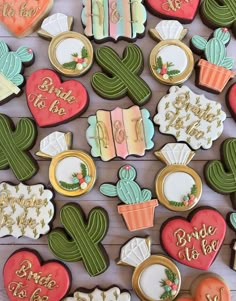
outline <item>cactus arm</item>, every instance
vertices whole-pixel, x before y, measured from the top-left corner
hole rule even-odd
[[[1,41],[0,42],[0,58],[7,53],[8,53],[9,50],[7,44],[5,42]]]
[[[117,189],[115,185],[109,184],[102,184],[100,187],[100,192],[104,195],[110,197],[115,197],[119,194],[117,194]]]
[[[14,132],[12,133],[12,137],[15,142],[15,145],[20,149],[25,150],[31,147],[35,139],[35,137],[34,135],[36,131],[34,123],[29,119],[28,118],[24,118],[19,121]]]
[[[96,210],[98,209],[94,208],[90,213],[89,217],[89,221],[87,227],[88,234],[93,242],[96,243],[100,242],[104,237],[107,231],[107,226],[108,228],[107,221],[107,215],[104,210],[103,212],[101,209]]]
[[[16,52],[19,58],[20,58],[23,63],[30,62],[32,61],[34,56],[32,50],[25,46],[21,46]]]
[[[2,57],[0,61],[0,71],[10,82],[15,75],[20,73],[22,68],[22,65],[20,59],[16,57],[15,53],[14,52],[10,52]]]
[[[141,193],[142,195],[143,202],[151,200],[152,196],[152,195],[151,191],[147,189],[143,189]]]
[[[6,169],[8,167],[8,163],[7,159],[4,154],[3,151],[0,150],[0,169],[3,170],[1,169]]]
[[[226,56],[226,51],[225,46],[222,42],[215,38],[214,38],[209,41],[208,42],[205,50],[205,54],[208,61],[212,63],[217,65],[221,65],[224,60],[224,59]]]
[[[139,186],[136,182],[132,181],[120,180],[117,184],[118,197],[119,197],[121,201],[127,204],[131,204],[138,203],[142,202],[142,199],[141,190]]]
[[[65,234],[60,230],[55,230],[49,234],[48,237],[48,244],[50,249],[56,257],[62,260],[69,262],[73,262],[80,261],[82,257],[81,256],[80,252],[77,247],[75,241],[69,241]]]
[[[124,53],[124,57],[122,61],[129,71],[130,70],[132,73],[139,74],[142,72],[142,65],[138,62],[143,61],[143,55],[140,48],[136,47],[126,47]],[[133,58],[135,57],[136,59]]]
[[[111,99],[114,98],[119,98],[124,96],[127,92],[127,87],[123,84],[125,83],[121,82],[119,78],[115,76],[111,78],[104,74],[100,72],[95,72],[92,77],[91,84],[92,86],[99,95],[105,98]]]
[[[204,51],[206,47],[207,43],[207,40],[206,40],[200,36],[196,35],[192,37],[191,42],[194,47],[195,48],[200,51]]]
[[[226,57],[223,61],[221,65],[223,67],[230,70],[233,68],[234,64],[234,59],[231,57]]]
[[[232,171],[235,177],[235,182],[236,180],[236,138],[229,138],[224,141],[223,148],[224,159],[225,165],[227,170]],[[236,189],[235,190],[236,192]]]
[[[12,79],[11,78],[12,83],[16,85],[17,86],[18,86],[22,85],[24,81],[24,77],[20,74],[15,75]]]

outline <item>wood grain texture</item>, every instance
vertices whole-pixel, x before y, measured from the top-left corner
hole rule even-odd
[[[161,135],[156,127],[154,140],[155,148],[147,153],[143,158],[129,157],[127,161],[117,159],[110,162],[103,162],[98,159],[95,159],[98,173],[98,178],[94,189],[86,195],[79,198],[72,199],[55,194],[56,216],[53,227],[60,226],[59,213],[60,208],[67,202],[72,201],[80,204],[86,214],[95,206],[104,207],[108,212],[110,220],[110,227],[107,235],[104,240],[104,245],[110,257],[110,267],[104,274],[91,279],[86,272],[81,262],[68,265],[72,273],[72,284],[71,293],[78,287],[90,288],[99,285],[105,288],[113,284],[132,291],[132,300],[137,301],[138,299],[133,292],[131,286],[132,268],[117,266],[115,261],[119,256],[120,247],[129,239],[135,235],[140,236],[151,235],[153,242],[152,253],[163,253],[159,238],[159,230],[162,223],[168,218],[179,214],[169,211],[159,204],[155,216],[155,226],[151,229],[131,233],[127,230],[121,217],[117,212],[118,198],[110,199],[99,193],[99,187],[103,182],[112,181],[116,182],[118,169],[125,163],[134,165],[138,174],[137,181],[144,187],[151,189],[155,197],[154,180],[157,173],[164,165],[154,157],[153,151],[161,148],[166,143],[176,141],[173,137]],[[79,79],[87,87],[90,97],[90,105],[87,111],[79,118],[69,123],[54,128],[38,129],[38,138],[32,153],[38,161],[40,171],[26,184],[42,183],[49,187],[48,170],[50,162],[38,158],[35,154],[39,147],[40,140],[55,130],[68,131],[73,132],[73,148],[91,151],[85,139],[85,132],[88,126],[87,117],[93,114],[99,109],[112,110],[118,106],[124,108],[131,107],[132,103],[128,97],[117,101],[104,100],[95,94],[90,85],[90,76],[100,68],[95,63],[90,72]],[[199,205],[209,205],[215,207],[225,216],[232,208],[230,200],[228,196],[216,193],[207,186],[203,177],[203,168],[207,161],[220,158],[220,143],[228,137],[236,137],[235,123],[225,105],[225,95],[232,82],[228,84],[223,93],[216,95],[202,91],[194,86],[195,71],[186,84],[198,94],[204,94],[210,99],[220,102],[227,115],[223,134],[208,151],[198,150],[190,166],[199,173],[203,181],[203,194]],[[11,253],[21,248],[26,247],[36,249],[45,261],[54,258],[47,246],[47,237],[45,236],[36,241],[25,238],[16,239],[12,237],[0,238],[0,301],[8,301],[3,287],[2,274],[3,265]],[[32,47],[36,56],[35,64],[25,70],[26,79],[34,71],[40,68],[51,68],[47,53],[49,42],[38,37],[36,33],[23,39],[17,39],[12,36],[0,25],[0,37],[8,44],[11,49],[15,49],[21,45]],[[153,93],[151,100],[145,107],[149,109],[152,117],[156,112],[157,102],[168,92],[168,87],[160,84],[151,76],[148,66],[148,57],[151,50],[156,44],[146,33],[145,38],[138,40],[137,43],[143,51],[145,60],[145,67],[142,76],[149,84]],[[228,284],[231,290],[232,301],[236,301],[236,274],[229,267],[229,263],[231,251],[230,246],[231,239],[235,237],[235,233],[228,228],[224,244],[210,271],[220,274]],[[51,13],[62,12],[75,17],[74,31],[83,32],[80,18],[80,14],[82,6],[81,1],[75,0],[56,0]],[[26,101],[25,94],[0,107],[0,112],[12,116],[15,123],[20,117],[31,117]],[[196,34],[204,35],[207,39],[213,30],[203,25],[198,15],[193,23],[185,26],[190,31],[184,40],[188,45],[190,37]],[[181,289],[185,294],[189,290],[191,282],[203,272],[178,264],[182,276],[183,284]],[[7,181],[18,184],[11,170],[0,171],[0,181]],[[227,49],[228,55],[236,58],[236,42],[233,37]],[[147,29],[155,27],[160,20],[148,13]],[[105,43],[117,50],[121,54],[127,42],[121,41],[116,44],[112,43]],[[181,215],[186,217],[188,212]],[[93,43],[95,50],[97,45]],[[196,60],[200,57],[195,56]]]

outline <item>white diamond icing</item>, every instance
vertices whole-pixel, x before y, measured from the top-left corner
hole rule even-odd
[[[41,26],[41,28],[51,35],[54,36],[55,36],[63,32],[65,32],[69,31],[68,20],[68,16],[64,15],[66,14],[59,13],[57,13],[50,16],[45,19],[44,20]]]
[[[40,143],[40,151],[45,154],[50,156],[53,157],[62,152],[68,150],[68,146],[66,140],[66,134],[61,132],[57,132],[57,131],[52,133],[43,139]]]
[[[176,164],[180,164],[187,165],[189,161],[189,156],[192,151],[191,150],[185,143],[169,143],[163,147],[160,151],[165,158],[167,162],[171,165]]]
[[[157,24],[155,28],[156,30],[159,34],[162,39],[162,40],[173,39],[180,39],[183,29],[184,29],[181,23],[175,20],[163,20]]]
[[[121,259],[120,257],[121,262],[136,267],[139,265],[148,258],[151,256],[149,247],[145,238],[140,238],[134,237],[136,238],[131,239],[127,244],[122,247],[121,252]]]

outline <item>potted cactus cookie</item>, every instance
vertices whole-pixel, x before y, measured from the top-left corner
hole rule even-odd
[[[233,68],[234,62],[233,58],[227,56],[226,47],[229,42],[231,37],[229,32],[227,28],[217,28],[213,33],[213,37],[207,41],[203,37],[196,35],[192,37],[191,41],[191,45],[194,52],[199,53],[204,53],[204,59],[200,59],[198,63],[198,67],[200,68],[197,83],[200,87],[211,92],[220,93],[224,88],[230,79],[234,77],[234,72],[230,70]]]
[[[116,185],[107,183],[100,185],[100,192],[105,195],[111,197],[117,196],[124,204],[118,206],[118,211],[123,217],[129,231],[134,231],[149,228],[153,226],[154,212],[155,209],[158,205],[157,199],[152,199],[152,195],[150,190],[146,189],[141,189],[139,185],[134,181],[136,177],[136,172],[135,168],[129,165],[125,165],[119,169],[119,180]]]

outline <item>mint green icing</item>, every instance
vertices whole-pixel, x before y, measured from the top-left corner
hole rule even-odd
[[[120,168],[119,173],[120,180],[118,181],[116,185],[110,184],[105,183],[100,186],[100,192],[105,195],[111,197],[113,197],[118,196],[118,197],[123,203],[127,204],[131,204],[142,203],[151,200],[152,196],[150,190],[146,189],[141,190],[140,186],[134,181],[136,177],[136,172],[135,168],[129,165],[127,165]]]
[[[22,70],[22,63],[31,62],[33,58],[33,52],[28,50],[30,49],[24,46],[20,47],[16,52],[10,52],[6,44],[2,41],[0,41],[0,73],[4,75],[7,79],[17,86],[20,86],[24,81],[24,77],[20,74]]]
[[[149,119],[150,115],[149,111],[146,109],[142,109],[141,112],[143,123],[144,135],[145,139],[146,149],[150,149],[153,148],[154,144],[154,141],[153,143],[152,139],[154,135],[154,129],[153,122]]]
[[[144,25],[147,19],[147,13],[145,8],[142,3],[142,0],[132,0],[130,1],[131,5],[131,13],[133,22],[132,23],[132,38],[136,38],[136,36],[144,34],[145,30],[145,26]]]
[[[236,230],[236,213],[232,213],[231,215],[230,213],[230,222],[234,229]]]
[[[91,147],[91,155],[94,157],[99,157],[101,156],[100,141],[96,138],[98,138],[97,125],[97,117],[95,114],[94,116],[90,116],[88,119],[89,126],[86,132],[86,138],[88,142]]]
[[[230,40],[230,35],[227,29],[223,28],[219,28],[214,31],[213,38],[212,38],[208,41],[201,37],[196,35],[192,37],[191,41],[194,47],[200,51],[204,51],[205,56],[208,62],[209,62],[216,65],[221,66],[227,69],[231,69],[233,68],[234,62],[233,58],[225,56],[227,55],[226,50],[226,45]]]

